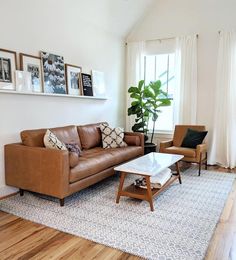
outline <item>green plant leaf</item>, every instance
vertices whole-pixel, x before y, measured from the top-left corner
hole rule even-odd
[[[138,84],[138,88],[140,92],[141,91],[144,85],[144,80],[140,80]]]
[[[131,86],[128,90],[129,93],[139,93],[140,92],[138,88],[136,87]]]
[[[141,102],[139,101],[133,101],[131,104],[131,106],[136,106],[141,104]]]

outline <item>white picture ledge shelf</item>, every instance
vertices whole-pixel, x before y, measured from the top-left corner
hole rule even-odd
[[[59,97],[77,98],[84,99],[91,99],[102,100],[106,100],[109,98],[105,97],[88,96],[80,96],[65,94],[57,94],[45,93],[29,92],[22,92],[11,90],[0,90],[0,94],[3,93],[10,94],[25,95],[42,96]]]

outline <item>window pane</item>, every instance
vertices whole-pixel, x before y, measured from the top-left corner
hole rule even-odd
[[[175,56],[173,52],[172,54],[169,54],[169,74],[168,89],[168,93],[170,98],[173,98],[174,90],[174,86],[175,82],[174,78],[175,70],[175,59],[174,61]]]
[[[173,52],[169,54],[152,55],[146,56],[146,65],[145,69],[146,77],[146,83],[147,85],[150,81],[161,80],[163,88],[163,90],[168,92],[170,98],[173,98],[174,90],[174,86],[175,60],[174,61],[175,56]],[[170,106],[160,108],[161,112],[156,122],[155,130],[162,131],[173,131],[173,101]],[[149,129],[153,129],[153,123],[150,119],[149,125]]]
[[[155,81],[155,56],[153,55],[149,56],[146,56],[146,60],[145,77],[145,83],[148,84],[151,82],[149,81]]]
[[[160,80],[162,82],[163,90],[166,91],[167,91],[167,68],[168,58],[168,54],[163,54],[159,55],[156,55],[156,70],[157,80]]]

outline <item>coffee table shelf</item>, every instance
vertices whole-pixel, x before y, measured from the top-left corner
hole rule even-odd
[[[144,200],[148,200],[148,198],[146,198],[147,193],[147,189],[145,188],[138,187],[133,184],[131,184],[123,189],[122,192],[121,196],[125,196],[135,198]],[[176,176],[173,175],[162,187],[158,189],[154,188],[151,189],[152,195],[152,197],[156,196],[162,192],[170,186],[173,182],[179,178],[176,174]]]

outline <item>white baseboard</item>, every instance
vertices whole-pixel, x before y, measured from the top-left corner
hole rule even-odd
[[[15,193],[19,191],[19,189],[12,187],[4,185],[5,186],[1,186],[0,189],[0,198],[2,198],[10,195]]]

